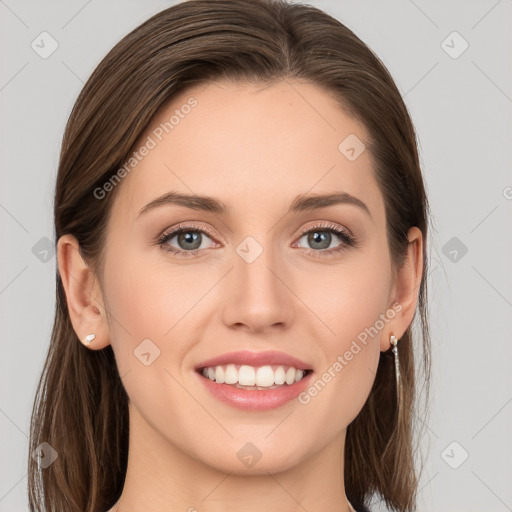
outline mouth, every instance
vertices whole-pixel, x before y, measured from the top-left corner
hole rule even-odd
[[[267,365],[256,367],[248,365],[229,364],[227,365],[221,365],[200,367],[196,371],[203,377],[215,383],[228,385],[239,389],[252,390],[270,390],[277,389],[284,386],[290,386],[300,381],[313,371],[310,369],[298,369],[292,366],[284,365]]]
[[[267,410],[281,406],[297,397],[310,384],[314,370],[311,365],[287,354],[273,351],[256,353],[247,351],[240,351],[223,355],[203,362],[198,365],[194,369],[201,383],[212,396],[221,401],[239,409],[259,411]]]

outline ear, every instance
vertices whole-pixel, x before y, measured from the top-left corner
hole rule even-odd
[[[415,227],[411,227],[408,232],[408,238],[409,242],[406,259],[398,270],[395,282],[391,290],[389,308],[394,310],[396,314],[392,321],[387,324],[388,328],[383,334],[381,338],[381,351],[385,351],[391,348],[390,339],[390,335],[395,335],[399,340],[413,320],[418,300],[418,294],[423,272],[423,235],[419,228]]]
[[[66,296],[67,304],[71,322],[76,333],[81,342],[90,349],[97,350],[102,349],[110,343],[108,326],[102,293],[96,276],[83,259],[79,251],[79,245],[75,237],[71,235],[64,235],[58,239],[57,250],[58,268]],[[85,341],[86,335],[95,334],[94,340],[88,345]]]

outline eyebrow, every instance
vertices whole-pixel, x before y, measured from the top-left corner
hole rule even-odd
[[[215,198],[207,196],[180,193],[171,191],[153,200],[142,208],[139,212],[138,217],[154,209],[166,205],[172,205],[181,206],[195,210],[210,212],[220,216],[229,216],[231,211],[230,206]],[[291,204],[287,213],[295,213],[323,208],[339,204],[350,204],[358,207],[365,212],[372,218],[370,211],[366,204],[355,196],[345,192],[340,193],[322,194],[301,194],[296,197]]]

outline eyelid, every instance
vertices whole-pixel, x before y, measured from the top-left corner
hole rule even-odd
[[[166,236],[179,230],[182,228],[204,232],[208,235],[213,238],[215,238],[218,236],[211,230],[205,226],[194,223],[194,220],[189,222],[184,222],[166,229],[159,236],[158,234],[157,240],[160,240],[166,237]]]
[[[318,256],[327,256],[346,249],[350,246],[356,247],[360,246],[358,240],[348,228],[328,221],[317,221],[301,229],[300,233],[293,243],[295,244],[305,235],[316,229],[323,230],[332,231],[341,239],[342,243],[339,248],[318,251],[313,249],[302,248],[306,253]],[[211,229],[203,225],[196,224],[193,220],[188,222],[184,222],[166,229],[157,238],[154,243],[161,246],[166,242],[166,238],[173,238],[182,231],[196,231],[204,233],[214,240],[218,237],[213,233]],[[184,251],[180,249],[173,248],[171,249],[164,249],[173,254],[180,254],[190,256],[194,256],[199,253],[205,252],[205,249],[197,249],[193,251]]]
[[[350,238],[355,239],[355,237],[349,229],[334,223],[327,221],[319,221],[318,223],[314,223],[311,225],[305,227],[301,229],[300,235],[301,237],[312,230],[317,229],[332,229],[336,231],[339,231],[345,234]]]
[[[189,222],[184,222],[166,229],[156,238],[159,240],[181,228],[192,228],[204,232],[215,239],[218,236],[211,230],[205,226],[194,223],[194,220]],[[322,228],[329,228],[341,231],[353,238],[355,238],[353,234],[349,229],[327,221],[320,221],[304,227],[303,227],[299,233],[301,237],[312,230]]]

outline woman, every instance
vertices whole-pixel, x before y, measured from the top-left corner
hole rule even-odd
[[[280,1],[189,0],[158,13],[121,40],[98,66],[80,93],[65,130],[55,195],[55,223],[58,258],[56,317],[50,348],[34,406],[30,449],[42,459],[29,458],[29,496],[31,510],[86,511],[244,510],[368,510],[371,498],[379,495],[393,511],[415,510],[417,487],[414,451],[415,378],[411,326],[417,310],[421,326],[425,376],[428,384],[429,354],[426,289],[428,205],[418,159],[414,128],[400,94],[382,63],[346,26],[314,7]]]

